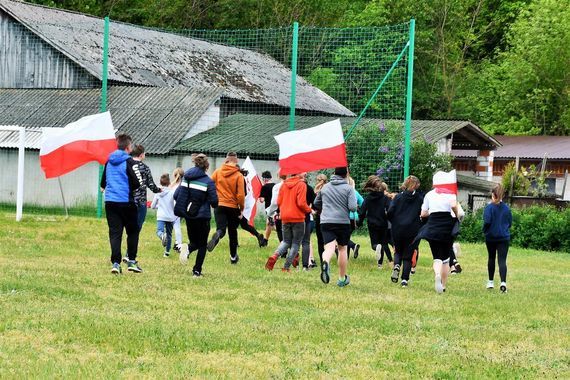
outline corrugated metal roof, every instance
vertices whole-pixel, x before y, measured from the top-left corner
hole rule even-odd
[[[291,71],[269,56],[255,51],[231,47],[121,23],[113,22],[111,28],[109,58],[109,80],[126,83],[162,87],[174,87],[178,86],[193,87],[215,86],[224,88],[224,96],[235,99],[289,107]],[[9,0],[0,0],[0,8],[58,50],[101,80],[101,57],[104,23],[102,19],[86,15]],[[310,84],[301,77],[297,77],[296,108],[333,114],[350,116],[354,114],[327,94]]]
[[[111,113],[114,126],[121,132],[129,133],[136,143],[143,144],[147,152],[153,154],[166,154],[185,136],[188,131],[198,120],[221,96],[222,90],[218,88],[164,88],[111,86],[108,90],[108,109]],[[41,127],[62,127],[87,115],[98,113],[100,90],[96,89],[86,90],[70,90],[0,89],[0,99],[7,99],[10,95],[17,99],[16,104],[0,106],[0,125],[17,125],[27,128],[26,148],[38,149],[41,137]],[[18,139],[17,133],[3,132],[0,136],[0,147],[7,148],[17,147]]]
[[[212,154],[224,154],[230,151],[235,151],[243,155],[248,154],[252,156],[270,156],[275,159],[278,155],[278,146],[273,136],[287,131],[289,126],[289,117],[281,115],[260,115],[236,114],[223,119],[218,127],[185,140],[178,144],[174,149],[180,151],[202,152]],[[427,120],[412,120],[412,139],[424,138],[430,142],[435,142],[448,135],[453,134],[463,129],[481,131],[481,136],[487,137],[487,145],[493,145],[496,141],[483,132],[476,126],[467,121]],[[303,129],[312,127],[335,118],[320,116],[296,116],[295,121],[295,129]],[[361,119],[361,125],[372,123],[379,125],[383,123],[398,123],[404,125],[402,120]],[[352,117],[339,118],[345,132],[351,127],[356,119]]]
[[[493,137],[503,145],[496,149],[493,156],[497,159],[513,159],[517,157],[524,159],[541,159],[546,155],[547,159],[570,160],[570,136],[503,136],[497,135]],[[477,152],[465,150],[452,150],[453,155],[460,158],[473,158],[477,156]]]

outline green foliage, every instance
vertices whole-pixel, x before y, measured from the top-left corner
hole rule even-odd
[[[570,252],[570,208],[566,208],[562,210],[558,210],[550,206],[531,206],[522,208],[514,208],[511,210],[513,215],[513,222],[511,230],[511,244],[516,247],[537,249],[547,251],[557,251]],[[461,226],[460,240],[470,242],[484,242],[484,235],[482,231],[483,223],[483,208],[474,213],[467,214]]]
[[[543,197],[548,195],[546,179],[550,176],[551,172],[547,171],[542,172],[535,165],[531,165],[527,168],[523,166],[519,170],[518,172],[515,172],[515,163],[510,161],[505,168],[502,180],[502,184],[507,195],[520,196],[526,196]],[[512,194],[510,194],[511,184],[513,178],[513,189]]]
[[[415,175],[420,181],[422,191],[431,191],[433,175],[438,171],[450,171],[452,168],[452,157],[447,154],[438,153],[436,145],[429,143],[424,140],[414,140],[411,146],[410,169],[410,174]]]

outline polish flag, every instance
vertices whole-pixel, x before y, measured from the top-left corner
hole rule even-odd
[[[110,153],[117,149],[116,140],[110,113],[106,112],[84,117],[75,122],[69,124],[62,128],[43,128],[40,152],[40,165],[47,179],[63,175],[91,161],[97,161],[102,165],[106,163]]]
[[[322,169],[347,166],[346,149],[344,138],[340,121],[337,119],[311,128],[283,133],[274,137],[279,145],[279,165],[281,174],[295,174]]]
[[[248,171],[248,175],[245,177],[246,183],[246,190],[247,194],[245,200],[245,207],[243,212],[243,216],[247,219],[250,225],[253,226],[256,213],[257,200],[259,197],[262,186],[261,180],[259,178],[251,160],[249,155],[244,162],[241,168]]]
[[[458,191],[456,175],[456,170],[451,170],[453,171],[447,172],[439,171],[434,174],[433,179],[433,187],[437,193],[444,194],[452,194],[457,195]]]

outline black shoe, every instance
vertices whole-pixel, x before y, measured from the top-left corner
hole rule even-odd
[[[309,265],[309,268],[316,268],[317,266],[316,262],[313,260],[312,259]]]
[[[457,272],[458,274],[462,272],[462,269],[459,263],[457,261],[454,267],[455,267],[456,274]]]
[[[194,271],[193,270],[193,275],[191,275],[195,278],[200,278],[204,276],[200,273],[202,272]]]
[[[358,258],[359,252],[360,244],[356,244],[355,246],[353,255],[355,259]]]
[[[208,252],[212,252],[216,246],[219,242],[220,238],[220,235],[218,231],[216,231],[212,236],[211,240],[208,242],[207,247]]]
[[[330,271],[329,265],[330,264],[325,261],[323,261],[321,269],[321,274],[320,276],[323,283],[328,284],[330,281],[330,275],[329,271]]]
[[[230,260],[231,264],[235,264],[234,265],[238,263],[239,261],[239,254],[238,256],[237,253],[235,257],[230,257]]]

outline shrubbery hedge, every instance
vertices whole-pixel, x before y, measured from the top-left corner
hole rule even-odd
[[[532,206],[523,208],[511,208],[513,216],[513,224],[511,230],[511,244],[518,247],[550,251],[559,251],[570,252],[570,208],[559,210],[550,206]],[[483,220],[482,216],[483,208],[474,213],[468,213],[463,221],[459,238],[460,241],[473,242],[484,242],[484,236],[482,230]]]

